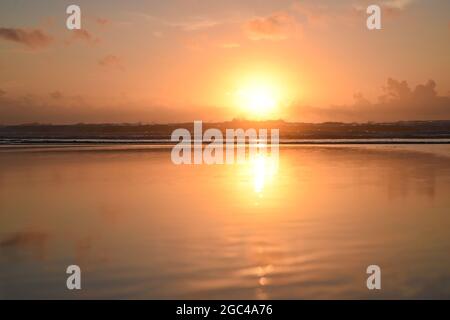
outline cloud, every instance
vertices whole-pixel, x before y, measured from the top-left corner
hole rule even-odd
[[[412,0],[388,0],[383,3],[382,4],[381,6],[386,15],[390,17],[394,17],[399,15],[406,10],[406,8],[414,1]]]
[[[5,91],[1,89],[0,90],[0,97],[1,97],[6,94],[6,91]]]
[[[98,61],[99,66],[110,69],[117,69],[122,70],[124,69],[122,61],[122,59],[117,56],[110,54],[111,55],[107,55],[100,59]]]
[[[379,4],[382,9],[383,13],[384,13],[389,17],[395,17],[399,15],[407,9],[414,1],[415,0],[385,0]],[[354,6],[353,9],[358,13],[364,12],[365,13],[368,5],[373,4],[373,1],[369,0],[365,0],[363,4],[359,4]]]
[[[95,22],[100,25],[104,26],[109,24],[112,22],[108,19],[104,18],[102,18],[99,17],[95,19]]]
[[[141,17],[148,21],[152,21],[167,27],[176,28],[188,32],[199,31],[219,26],[234,21],[231,19],[219,19],[200,17],[194,17],[182,20],[175,21],[173,20],[168,20],[160,17],[139,12],[133,12],[132,14],[136,16]]]
[[[385,7],[390,8],[394,8],[399,10],[403,10],[413,2],[413,0],[385,0],[382,5]]]
[[[191,21],[190,21],[175,23],[167,23],[171,26],[180,28],[185,31],[197,31],[214,27],[219,25],[223,22],[219,21],[206,19],[195,19]]]
[[[329,19],[333,19],[332,14],[327,6],[315,4],[310,4],[295,2],[292,6],[293,11],[297,13],[304,18],[305,22],[309,25],[321,27],[327,27],[330,23]]]
[[[61,92],[59,91],[53,91],[55,92],[51,92],[50,95],[51,98],[57,100],[62,99],[63,96]]]
[[[430,80],[411,89],[407,81],[400,81],[390,78],[382,88],[382,93],[376,102],[371,102],[360,93],[354,95],[355,102],[350,105],[337,105],[326,107],[294,106],[292,112],[296,112],[296,116],[306,121],[390,121],[413,120],[450,120],[450,95],[446,96],[439,96],[436,91],[436,84],[434,80]]]
[[[42,31],[38,29],[29,30],[17,28],[0,28],[0,39],[15,42],[26,46],[29,48],[34,49],[46,47],[51,44],[53,40],[50,36],[46,34]]]
[[[47,240],[48,236],[47,234],[39,232],[17,232],[6,238],[0,241],[0,247],[27,246],[31,245],[32,246],[42,245]]]
[[[387,79],[387,85],[383,87],[384,94],[378,98],[382,103],[397,102],[402,102],[411,104],[411,105],[419,103],[431,103],[435,101],[438,97],[436,90],[436,84],[434,80],[430,80],[424,84],[420,84],[416,86],[414,90],[411,90],[407,82],[402,80],[401,82],[391,78]]]
[[[100,39],[92,35],[91,33],[84,29],[76,29],[71,31],[72,35],[70,39],[66,41],[66,44],[71,44],[76,41],[81,41],[85,42],[89,44],[96,44],[100,42]]]
[[[284,12],[278,12],[266,17],[258,17],[251,20],[246,23],[243,28],[249,39],[254,40],[282,40],[286,39],[296,30],[298,26],[296,22],[294,17]]]
[[[34,259],[40,260],[44,260],[46,258],[46,254],[49,237],[47,233],[32,231],[20,231],[12,234],[0,241],[0,249],[7,250],[11,248],[18,249],[22,251],[26,251],[30,253]]]

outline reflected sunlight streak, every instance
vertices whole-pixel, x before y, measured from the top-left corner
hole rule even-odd
[[[263,191],[266,184],[271,182],[278,169],[278,159],[274,157],[261,153],[257,153],[254,157],[250,159],[250,165],[253,170],[253,178],[254,192],[262,196]]]

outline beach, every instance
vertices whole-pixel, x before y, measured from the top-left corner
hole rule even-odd
[[[389,299],[450,298],[450,235],[448,231],[450,224],[450,144],[314,145],[285,144],[280,146],[279,158],[257,157],[240,164],[222,165],[173,165],[170,158],[171,145],[136,145],[122,144],[106,145],[89,143],[85,145],[35,145],[3,146],[0,151],[0,299],[134,298],[139,299],[301,299],[305,298],[344,299]],[[83,290],[68,291],[65,286],[67,265],[80,265],[83,277]],[[382,290],[369,291],[366,286],[366,267],[378,264],[382,270]]]

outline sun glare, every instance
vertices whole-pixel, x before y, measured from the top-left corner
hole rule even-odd
[[[274,176],[278,169],[278,159],[273,156],[271,156],[264,154],[258,154],[250,159],[250,165],[253,170],[253,175],[254,191],[261,196],[265,186],[272,181]]]
[[[253,81],[242,86],[236,93],[237,106],[248,115],[247,116],[259,118],[262,117],[266,117],[271,115],[275,112],[280,100],[279,93],[276,87],[269,83],[261,81]]]

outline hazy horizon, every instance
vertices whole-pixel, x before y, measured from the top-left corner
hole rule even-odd
[[[254,123],[277,123],[305,125],[319,125],[334,124],[353,125],[351,124],[360,125],[372,124],[375,125],[380,124],[415,123],[450,122],[450,118],[441,120],[437,119],[425,120],[408,120],[386,121],[360,121],[362,122],[350,121],[349,122],[341,121],[305,122],[299,121],[290,121],[283,119],[276,119],[254,120],[242,118],[235,118],[221,121],[207,121],[201,122],[205,125],[223,124],[236,122],[237,123],[245,123],[249,124]],[[135,122],[72,122],[68,123],[34,122],[26,122],[7,124],[0,122],[0,126],[8,127],[19,126],[81,126],[85,125],[90,126],[100,126],[104,125],[119,126],[160,126],[183,125],[185,124],[192,125],[194,121],[198,121],[197,119],[192,121],[170,122],[156,122],[152,121],[148,122],[143,122],[139,121]]]

